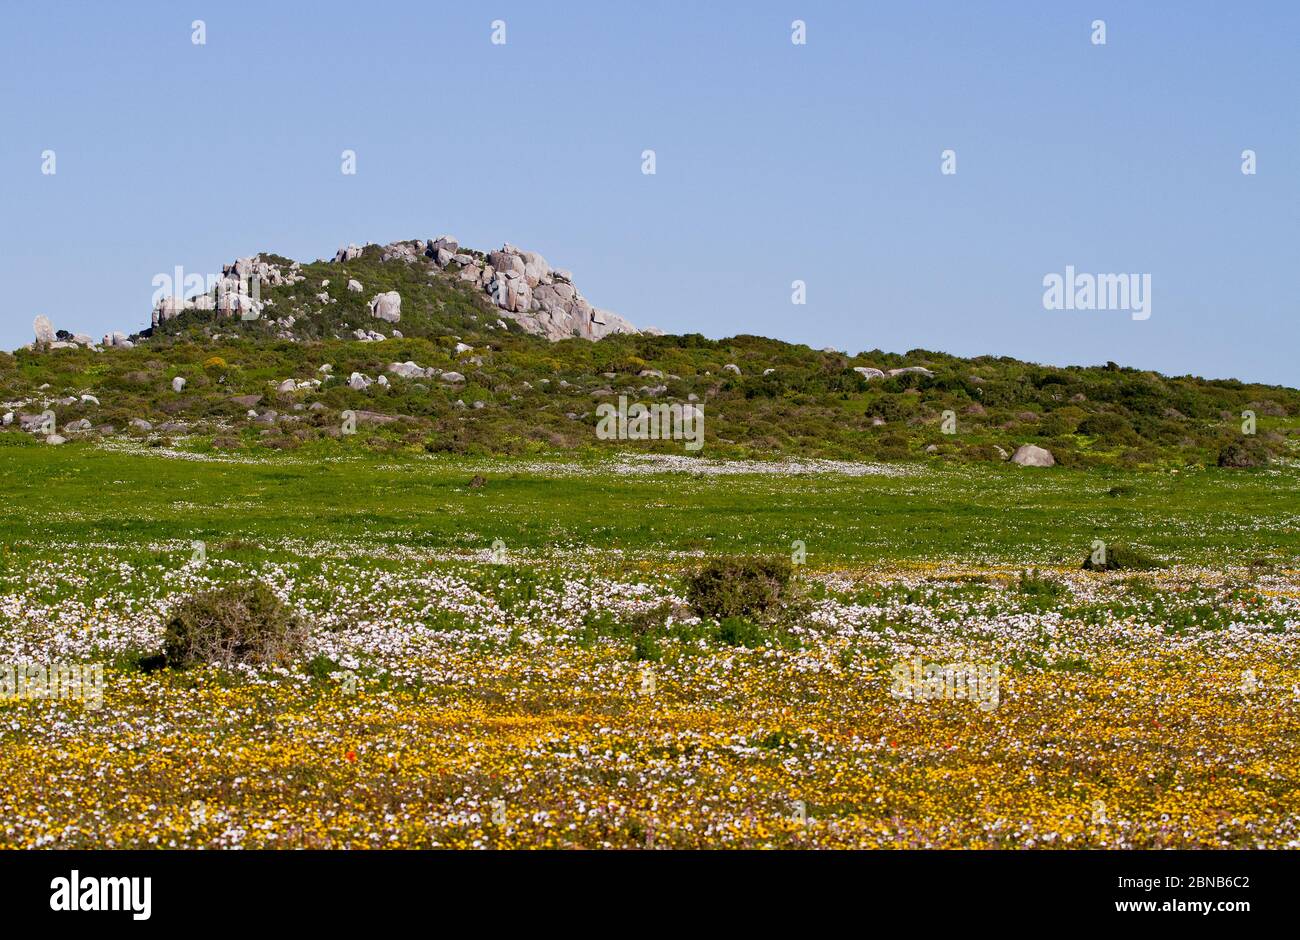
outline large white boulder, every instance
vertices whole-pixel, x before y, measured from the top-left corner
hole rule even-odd
[[[34,318],[33,326],[36,342],[44,344],[52,344],[56,339],[56,332],[50,319],[43,315],[39,315]]]
[[[1052,454],[1046,449],[1030,444],[1025,444],[1018,448],[1010,458],[1011,462],[1022,466],[1039,467],[1050,467],[1055,465],[1055,460]]]
[[[390,323],[396,323],[400,321],[401,296],[397,291],[391,291],[378,294],[372,299],[370,307],[372,316]]]

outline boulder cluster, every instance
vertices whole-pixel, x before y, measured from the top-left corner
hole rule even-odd
[[[632,324],[615,313],[593,307],[574,286],[570,271],[552,268],[540,253],[516,248],[508,244],[488,254],[462,248],[455,237],[444,235],[435,239],[394,242],[382,248],[381,260],[413,263],[427,259],[441,271],[483,290],[492,303],[517,322],[525,331],[555,340],[577,337],[594,340],[610,334],[638,332]],[[376,298],[371,307],[374,316],[398,323],[401,301],[378,303],[382,297],[396,297],[396,291]],[[355,244],[339,249],[334,260],[340,263],[359,257],[363,249]]]
[[[256,255],[238,259],[231,264],[224,265],[221,279],[206,292],[189,298],[166,294],[158,300],[152,312],[151,326],[156,327],[188,310],[212,311],[223,317],[259,318],[265,305],[256,297],[261,285],[277,286],[297,283],[306,279],[301,272],[299,262],[292,262],[286,271],[280,265],[265,261]]]
[[[480,289],[489,301],[528,332],[554,340],[576,337],[595,340],[610,334],[640,332],[628,321],[615,313],[592,306],[577,289],[569,271],[554,268],[538,253],[508,245],[489,253],[462,248],[456,238],[445,234],[437,239],[400,241],[381,247],[381,262],[429,263],[440,273]],[[291,285],[307,280],[298,261],[284,265],[253,255],[223,266],[221,277],[204,285],[206,289],[185,298],[178,290],[160,297],[152,309],[150,331],[190,310],[213,312],[221,318],[265,319],[273,301],[260,298],[260,287]],[[98,344],[89,336],[56,331],[47,316],[38,316],[33,324],[36,349],[131,347],[140,337],[111,331]],[[370,316],[394,325],[401,321],[401,295],[396,291],[376,293],[369,303]],[[365,249],[352,243],[336,251],[333,262],[343,264],[361,257]],[[280,338],[293,339],[293,316],[274,320]],[[387,338],[382,332],[362,328],[353,332],[358,340],[381,340]],[[323,304],[333,303],[326,280],[316,298]],[[348,277],[346,291],[363,293],[362,282]]]

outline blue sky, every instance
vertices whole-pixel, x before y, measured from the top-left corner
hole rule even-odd
[[[1300,237],[1300,4],[1289,2],[721,2],[261,3],[258,2],[6,3],[0,31],[0,346],[30,342],[32,316],[44,312],[58,327],[93,333],[147,326],[153,277],[178,265],[200,274],[262,249],[305,260],[331,256],[340,244],[453,234],[477,249],[513,242],[571,270],[587,298],[640,324],[719,337],[745,332],[849,350],[934,348],[962,355],[998,354],[1057,364],[1121,363],[1166,371],[1299,385],[1300,291],[1295,278]],[[1042,278],[1069,265],[1081,272],[1151,274],[1151,318],[1136,322],[1124,311],[1044,310]],[[791,44],[792,20],[807,22],[807,45]],[[357,174],[340,173],[342,150],[357,152]],[[957,174],[940,173],[942,150],[957,152]],[[1106,20],[1106,45],[1090,42],[1092,20]],[[807,305],[791,304],[793,280],[807,282]],[[1242,150],[1257,152],[1258,173],[1241,173]],[[206,45],[191,44],[192,20],[206,21]],[[656,150],[656,175],[641,173],[642,150]],[[506,45],[490,43],[494,19],[506,21]],[[57,173],[42,175],[42,151],[55,150]]]

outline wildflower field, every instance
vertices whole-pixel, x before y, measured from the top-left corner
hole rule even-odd
[[[898,464],[532,461],[303,451],[254,457],[81,444],[0,447],[0,666],[102,666],[99,692],[69,697],[6,685],[0,705],[0,844],[9,847],[372,848],[1293,847],[1300,845],[1300,472],[1286,464],[1259,471],[1144,472]],[[307,626],[306,648],[296,661],[269,667],[159,664],[166,621],[183,599],[217,586],[260,580]],[[702,617],[688,590],[690,574],[712,557],[790,558],[794,575],[770,618]],[[1082,570],[1097,544],[1132,546],[1159,565],[1129,570]]]

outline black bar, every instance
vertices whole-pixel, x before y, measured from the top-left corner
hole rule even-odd
[[[1227,927],[1254,913],[1273,919],[1294,911],[1300,856],[1293,852],[1152,851],[1148,852],[1064,851],[681,852],[671,851],[568,852],[311,851],[151,852],[51,851],[0,853],[0,899],[9,924],[27,921],[114,923],[127,929],[180,926],[325,927],[471,914],[491,930],[510,925],[533,928],[578,917],[590,925],[671,923],[680,926],[797,923],[848,915],[856,918],[903,917],[917,926],[1009,923],[1002,918],[1048,918],[1042,925],[1105,922],[1184,923],[1193,918]],[[99,876],[151,878],[149,919],[135,921],[127,903],[118,911],[52,911],[53,879],[68,878],[75,868],[82,886]],[[1165,903],[1249,904],[1242,910],[1164,910]],[[1119,910],[1117,904],[1154,902],[1155,910]]]

